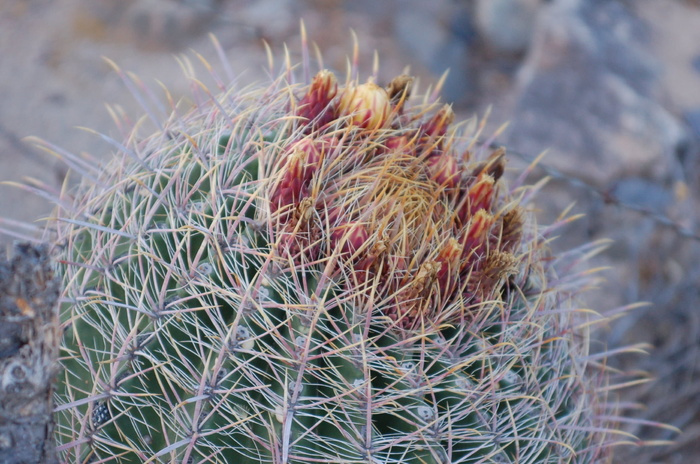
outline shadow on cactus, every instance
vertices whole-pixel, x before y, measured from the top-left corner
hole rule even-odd
[[[557,276],[561,260],[576,261],[596,246],[556,258],[546,248],[552,229],[537,228],[527,204],[536,188],[521,185],[527,171],[506,186],[505,149],[492,151],[477,142],[483,126],[472,121],[456,126],[451,108],[437,103],[437,90],[416,98],[410,77],[399,76],[382,88],[371,80],[360,84],[354,63],[344,84],[324,69],[311,78],[308,61],[297,69],[288,69],[267,85],[238,90],[221,83],[220,93],[182,113],[174,107],[166,119],[153,118],[159,129],[144,139],[129,133],[109,166],[96,168],[76,157],[61,155],[84,179],[76,191],[64,194],[50,232],[59,248],[65,291],[62,317],[66,327],[57,408],[59,446],[66,462],[283,463],[588,463],[608,461],[611,446],[620,441],[604,358],[589,354],[588,326],[603,317],[577,308],[574,297],[586,284],[585,275]]]

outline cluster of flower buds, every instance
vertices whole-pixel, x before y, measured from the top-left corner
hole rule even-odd
[[[412,328],[426,319],[441,323],[447,317],[465,317],[444,309],[448,307],[472,308],[482,300],[496,297],[516,262],[522,228],[521,215],[517,207],[506,208],[498,187],[505,165],[504,149],[496,150],[483,162],[472,162],[470,152],[457,153],[455,135],[450,130],[455,115],[449,104],[432,112],[423,106],[412,109],[407,103],[412,81],[408,76],[398,76],[385,89],[372,82],[361,84],[350,83],[339,89],[335,75],[325,70],[316,75],[301,97],[292,106],[294,114],[289,146],[281,152],[270,196],[270,206],[280,247],[297,255],[302,249],[314,257],[335,257],[344,270],[356,274],[350,285],[371,281],[376,284],[362,286],[382,293],[374,296],[384,315],[394,320],[399,327]]]

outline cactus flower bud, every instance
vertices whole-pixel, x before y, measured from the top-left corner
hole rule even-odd
[[[449,154],[432,155],[426,159],[426,164],[428,168],[428,173],[430,178],[439,185],[447,187],[449,189],[456,187],[460,178],[460,173],[456,158]]]
[[[443,152],[445,143],[445,138],[448,128],[454,119],[454,113],[450,105],[445,105],[425,123],[420,126],[420,137],[418,143],[420,147],[417,154],[432,156],[440,155]]]
[[[446,104],[426,123],[422,127],[424,134],[429,137],[441,137],[445,135],[449,126],[454,120],[455,115],[451,105]]]
[[[462,250],[462,258],[467,261],[476,257],[481,253],[481,249],[494,223],[494,217],[483,209],[478,211],[472,216],[463,233],[461,238]],[[462,266],[467,266],[464,262]]]
[[[362,223],[355,222],[353,223],[346,223],[336,227],[331,233],[331,244],[335,250],[339,247],[344,255],[352,255],[358,251],[365,244],[369,238],[369,235],[366,228]]]
[[[448,240],[440,250],[436,258],[436,262],[440,264],[435,277],[440,289],[441,297],[445,298],[452,290],[451,280],[455,273],[459,271],[459,263],[462,253],[462,246],[457,239],[453,237]]]
[[[414,78],[404,74],[396,77],[389,84],[386,89],[392,104],[398,113],[402,115],[404,103],[410,95]]]
[[[335,117],[333,109],[330,106],[337,93],[337,81],[335,75],[327,70],[323,70],[318,73],[314,77],[305,95],[300,101],[296,110],[296,115],[303,118],[304,123],[309,125],[312,130],[317,130],[332,121]]]
[[[471,216],[475,215],[480,210],[490,211],[492,206],[494,194],[494,187],[495,181],[490,175],[483,173],[478,176],[476,180],[467,190],[463,203],[458,212],[458,216],[463,224],[467,222]]]
[[[368,82],[359,86],[346,88],[341,97],[338,109],[340,115],[349,117],[348,121],[353,125],[372,130],[384,127],[391,113],[391,108],[389,96],[385,90],[372,82]]]
[[[285,165],[281,172],[281,176],[274,191],[271,204],[273,212],[284,206],[290,205],[299,202],[307,193],[308,185],[317,169],[323,154],[322,150],[314,140],[308,139],[303,139],[292,145],[285,160]]]
[[[384,146],[387,151],[401,150],[408,149],[410,141],[407,136],[404,135],[400,136],[392,136],[387,138],[384,143]]]
[[[498,181],[505,171],[505,149],[502,147],[496,150],[489,155],[488,159],[483,162],[478,164],[471,173],[476,177],[483,173],[487,174],[492,177],[494,181]]]
[[[500,220],[501,228],[499,236],[500,238],[500,248],[506,251],[511,252],[516,249],[520,242],[522,234],[523,222],[522,213],[521,209],[516,207],[505,212]]]
[[[403,74],[396,77],[391,81],[387,87],[387,92],[389,96],[392,101],[402,98],[406,98],[410,95],[411,89],[413,82],[413,77]]]

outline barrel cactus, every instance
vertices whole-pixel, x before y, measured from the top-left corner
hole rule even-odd
[[[177,105],[150,136],[139,137],[136,129],[116,145],[117,152],[110,164],[96,169],[82,159],[64,156],[84,177],[78,187],[61,195],[56,216],[49,229],[57,249],[65,289],[61,313],[65,329],[58,389],[57,430],[60,451],[66,462],[273,463],[594,463],[608,460],[613,422],[604,364],[589,354],[586,312],[577,310],[575,295],[582,285],[567,276],[547,246],[551,230],[536,226],[528,201],[535,189],[505,170],[505,150],[480,143],[482,124],[454,124],[451,106],[439,104],[436,90],[417,98],[409,76],[399,76],[384,86],[355,78],[360,73],[353,64],[343,84],[327,69],[312,76],[306,62],[297,70],[291,66],[268,84],[239,89],[222,85],[220,95],[199,100],[185,113]]]

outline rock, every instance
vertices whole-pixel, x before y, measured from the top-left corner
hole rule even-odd
[[[695,110],[690,110],[684,113],[684,118],[689,126],[693,134],[696,139],[700,139],[700,109],[693,109]]]
[[[0,377],[2,381],[0,391],[0,464],[18,464],[40,462],[48,464],[57,464],[54,440],[53,404],[54,382],[58,364],[59,344],[62,332],[59,322],[58,300],[61,291],[59,278],[54,275],[55,264],[51,262],[48,246],[36,246],[23,243],[15,245],[14,256],[9,260],[0,257]]]
[[[135,43],[140,47],[155,50],[175,50],[184,47],[192,38],[205,32],[217,17],[221,0],[139,0],[94,0],[79,10],[75,16],[72,27],[76,35],[97,41],[108,42],[120,39]]]
[[[529,47],[533,33],[538,11],[543,3],[543,0],[476,0],[475,22],[482,40],[485,42],[486,46],[496,53],[513,54],[519,54],[525,52]]]
[[[678,120],[654,100],[658,85],[659,65],[645,47],[648,32],[644,24],[621,2],[605,0],[562,0],[544,8],[539,19],[532,47],[519,73],[513,100],[515,104],[508,144],[512,149],[535,155],[548,147],[552,152],[546,161],[562,171],[600,185],[624,175],[650,176],[660,180],[668,177],[668,161],[686,141],[687,136]]]
[[[231,8],[231,13],[236,14],[235,21],[243,24],[248,27],[253,27],[259,29],[263,37],[276,42],[284,42],[285,39],[298,33],[299,24],[294,7],[294,2],[287,0],[259,0],[254,2],[246,2],[245,7],[237,6]]]
[[[418,3],[412,7],[398,9],[394,21],[394,31],[396,39],[403,48],[410,52],[414,59],[422,63],[432,73],[439,76],[449,69],[449,73],[442,92],[445,101],[458,103],[463,101],[473,93],[474,84],[471,76],[469,43],[476,35],[471,24],[471,18],[466,14],[466,10],[453,9],[449,18],[442,17],[441,12],[435,11],[429,6]]]
[[[700,55],[698,56],[696,56],[692,61],[692,65],[695,70],[699,73],[700,73]]]
[[[142,0],[134,3],[126,12],[127,21],[137,39],[142,43],[146,43],[151,46],[178,49],[184,47],[190,37],[203,33],[208,28],[211,22],[215,17],[217,9],[215,1],[192,1],[175,2],[164,0]]]
[[[674,200],[674,196],[672,192],[655,183],[643,178],[634,177],[617,180],[610,192],[617,202],[660,215],[666,214],[667,210]]]

